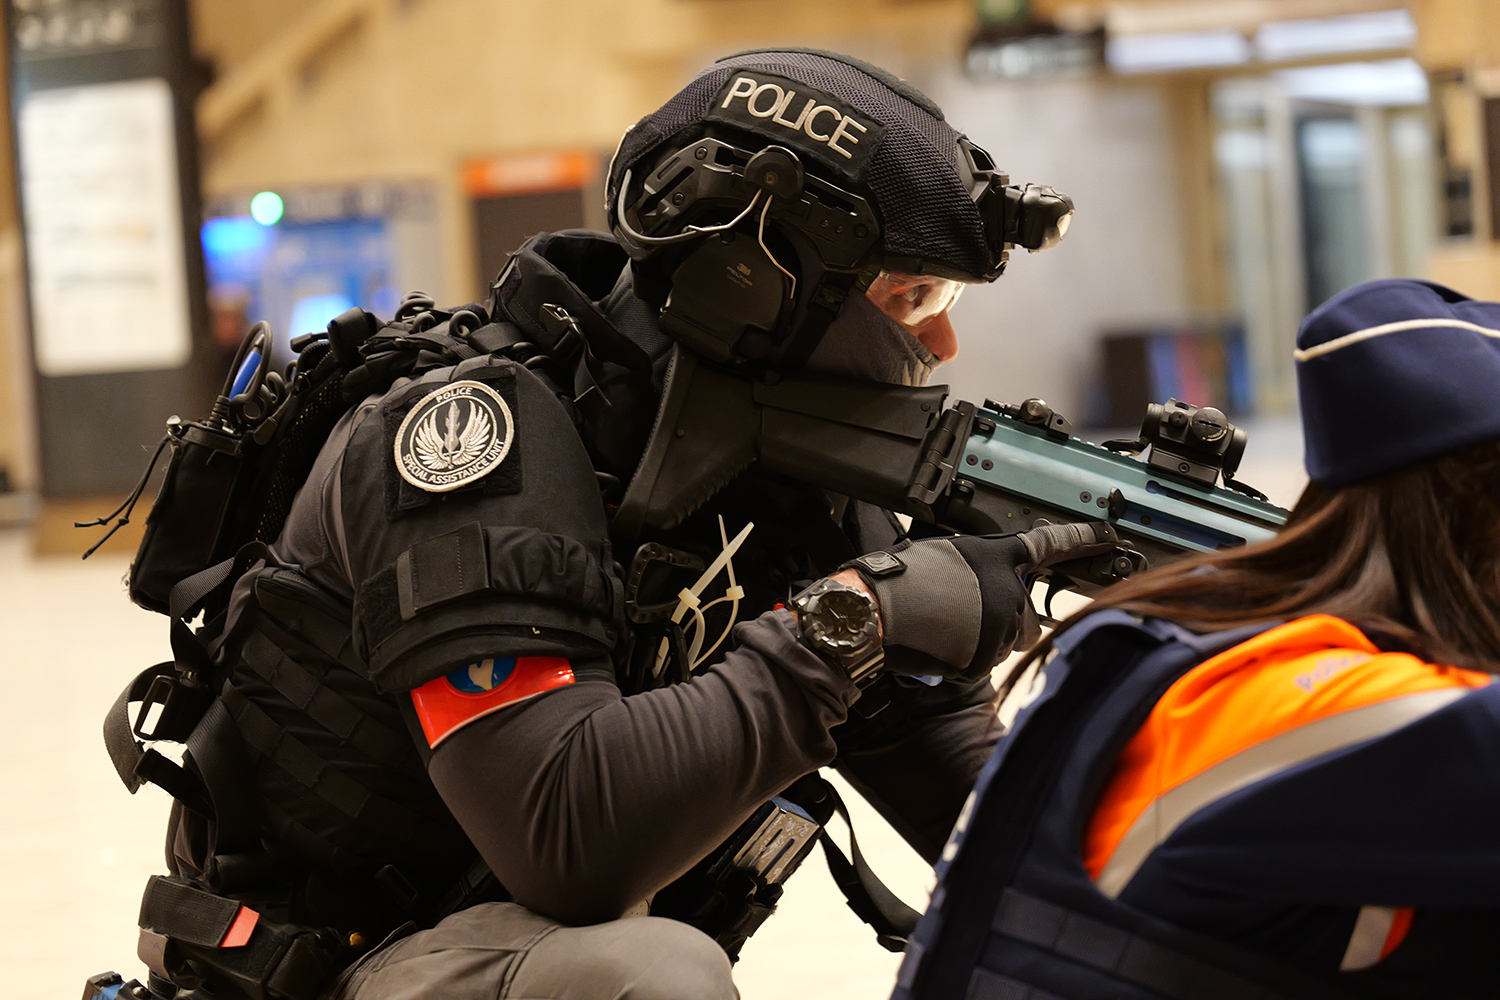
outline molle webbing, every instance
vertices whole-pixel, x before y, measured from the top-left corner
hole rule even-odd
[[[991,928],[997,937],[1014,939],[1129,982],[1167,1000],[1287,1000],[1287,995],[1243,978],[1227,970],[1125,930],[1014,890],[1006,889]],[[969,997],[975,1000],[1041,1000],[1020,984],[981,970],[971,982]]]
[[[277,690],[286,700],[313,720],[375,761],[388,766],[400,766],[414,751],[412,741],[407,732],[394,730],[384,725],[322,683],[312,672],[289,657],[262,633],[256,630],[247,639],[242,653],[244,665]]]
[[[306,744],[292,735],[266,712],[232,686],[226,686],[222,697],[253,756],[288,775],[323,802],[353,822],[351,833],[357,829],[371,854],[399,856],[420,840],[431,828],[430,822],[408,809],[368,789],[337,764],[326,760]]]
[[[356,626],[363,634],[363,647],[374,660],[380,646],[413,621],[434,610],[466,598],[485,597],[492,601],[482,615],[476,615],[474,625],[528,625],[574,632],[606,645],[612,644],[623,615],[622,596],[599,555],[568,536],[515,526],[484,527],[475,522],[412,546],[362,585],[355,602]],[[378,665],[371,663],[372,673],[380,673]]]
[[[254,591],[257,604],[262,612],[258,619],[258,627],[276,642],[287,648],[309,645],[329,660],[335,661],[356,674],[363,673],[364,665],[355,652],[350,631],[350,609],[347,603],[337,600],[296,572],[277,568],[262,572],[256,579]]]
[[[292,734],[274,713],[287,708],[326,732],[330,740],[383,767],[411,769],[416,766],[410,737],[373,716],[327,684],[325,669],[345,670],[320,650],[285,633],[272,618],[263,613],[245,635],[235,672],[220,696],[259,771],[270,768],[284,776],[270,784],[286,786],[289,780],[322,803],[326,823],[294,819],[279,807],[262,777],[261,812],[274,839],[284,840],[320,864],[350,876],[362,868],[358,857],[402,857],[432,826],[418,814],[369,789],[355,777],[361,769],[323,757],[314,746]],[[349,834],[332,840],[314,831],[346,827]],[[268,703],[251,690],[257,684],[268,686],[274,694]],[[357,855],[342,844],[362,842]],[[258,596],[268,588],[257,586]]]

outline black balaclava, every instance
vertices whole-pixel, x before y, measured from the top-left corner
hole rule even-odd
[[[831,376],[892,385],[915,386],[925,385],[939,363],[935,356],[903,325],[887,315],[863,293],[853,292],[803,367],[807,374]]]

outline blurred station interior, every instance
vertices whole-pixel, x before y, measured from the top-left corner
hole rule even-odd
[[[764,44],[793,44],[847,51],[888,67],[925,90],[1017,180],[1051,184],[1076,198],[1077,222],[1059,252],[1016,260],[995,287],[970,293],[954,309],[964,360],[942,374],[964,399],[1043,397],[1083,427],[1129,427],[1148,401],[1177,396],[1245,418],[1284,418],[1296,407],[1289,348],[1301,314],[1341,288],[1377,276],[1426,276],[1478,297],[1500,297],[1500,198],[1490,195],[1500,171],[1500,5],[1488,0],[802,0],[256,0],[8,0],[10,131],[0,209],[0,522],[31,525],[38,552],[76,551],[72,520],[127,491],[167,415],[204,408],[245,328],[265,318],[284,342],[355,304],[388,315],[404,292],[421,287],[442,303],[478,299],[513,247],[534,231],[604,224],[600,176],[622,131],[718,55]],[[130,529],[110,544],[129,551]]]
[[[266,319],[283,343],[355,305],[389,316],[403,292],[421,287],[443,304],[479,300],[511,250],[535,231],[604,224],[600,177],[622,131],[719,55],[770,44],[843,50],[889,68],[922,88],[1016,180],[1050,184],[1075,197],[1078,216],[1059,250],[1016,258],[996,286],[970,291],[955,308],[962,360],[939,373],[962,399],[1043,397],[1081,428],[1131,428],[1151,399],[1213,404],[1258,428],[1245,463],[1286,484],[1260,483],[1283,504],[1301,487],[1291,349],[1299,317],[1340,288],[1381,275],[1427,277],[1479,298],[1500,297],[1500,4],[1491,0],[392,0],[5,0],[7,141],[0,145],[0,628],[9,671],[35,680],[0,718],[77,780],[55,821],[7,833],[0,854],[37,873],[68,864],[76,892],[49,910],[19,882],[24,911],[129,962],[138,872],[158,868],[162,802],[108,824],[130,846],[73,847],[99,820],[95,796],[122,797],[97,740],[98,719],[119,683],[166,643],[164,623],[129,608],[117,582],[144,520],[150,493],[96,570],[34,556],[79,553],[92,539],[70,525],[105,512],[130,490],[167,417],[205,414],[244,329]],[[20,993],[48,997],[96,970],[72,959],[52,969],[41,932],[11,935],[0,956],[39,972]],[[879,996],[894,961],[862,938],[873,973],[861,989],[819,994]],[[6,753],[6,786],[48,795],[15,745]],[[753,983],[769,941],[742,968],[746,997],[797,995]],[[44,679],[60,665],[79,681],[75,697],[53,698]],[[776,934],[823,933],[833,924],[810,916]],[[926,879],[908,857],[912,887]]]

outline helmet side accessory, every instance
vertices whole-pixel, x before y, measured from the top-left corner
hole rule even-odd
[[[706,136],[663,157],[636,189],[631,169],[624,169],[614,203],[615,231],[626,251],[637,261],[652,259],[653,270],[670,272],[669,287],[661,290],[662,326],[666,332],[709,359],[721,363],[763,362],[792,368],[807,356],[838,309],[860,270],[868,266],[882,230],[869,201],[805,170],[801,157],[787,147],[771,145],[755,151],[721,137]]]
[[[710,360],[793,372],[806,360],[852,291],[863,289],[884,272],[972,283],[992,281],[1004,271],[1011,245],[1040,250],[1059,241],[1071,217],[1072,201],[1041,185],[1011,185],[986,153],[948,125],[939,108],[911,85],[857,59],[814,50],[773,49],[739,53],[711,65],[660,109],[627,131],[610,166],[607,203],[611,228],[634,262],[637,294],[663,310],[662,329]]]

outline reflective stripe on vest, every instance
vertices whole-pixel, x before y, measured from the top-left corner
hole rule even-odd
[[[1419,693],[1332,715],[1281,734],[1237,754],[1156,798],[1130,827],[1095,880],[1101,893],[1116,899],[1152,852],[1193,814],[1236,791],[1295,766],[1397,730],[1460,699],[1468,689],[1452,688]]]
[[[1274,628],[1211,658],[1181,676],[1159,699],[1147,720],[1118,757],[1113,776],[1090,821],[1085,839],[1085,866],[1101,892],[1116,899],[1155,850],[1196,813],[1231,794],[1296,766],[1396,731],[1448,705],[1491,680],[1487,674],[1429,665],[1407,654],[1382,652],[1351,624],[1331,616],[1317,614]]]
[[[1414,912],[1412,908],[1395,908],[1375,906],[1363,906],[1359,913],[1348,945],[1339,967],[1340,971],[1355,971],[1372,967],[1392,952],[1403,940],[1410,927]]]

